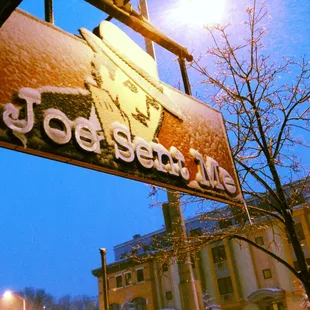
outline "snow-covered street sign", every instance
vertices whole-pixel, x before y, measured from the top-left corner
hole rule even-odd
[[[16,10],[0,30],[0,146],[89,168],[225,202],[242,203],[242,197],[221,113],[199,101],[159,81],[156,64],[153,59],[120,30],[110,22],[102,22],[99,28],[100,37],[85,29],[80,29],[81,38],[69,34],[26,13]]]

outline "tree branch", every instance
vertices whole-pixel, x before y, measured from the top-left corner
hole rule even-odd
[[[301,272],[298,272],[289,264],[284,260],[270,251],[260,246],[251,240],[247,238],[243,237],[239,235],[233,235],[228,238],[230,239],[237,239],[246,242],[251,245],[262,251],[275,259],[289,269],[298,279],[302,280],[300,273]]]

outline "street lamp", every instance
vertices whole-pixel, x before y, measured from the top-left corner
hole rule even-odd
[[[173,14],[172,18],[178,22],[182,23],[186,23],[187,26],[192,26],[196,27],[212,25],[221,23],[223,20],[227,6],[227,0],[178,0],[179,5],[174,8]]]
[[[8,301],[9,301],[15,298],[16,297],[20,299],[21,301],[22,299],[23,305],[23,310],[26,310],[26,300],[22,297],[14,292],[14,294],[12,291],[8,290],[4,292],[3,296],[3,300]]]
[[[191,88],[187,72],[186,65],[184,59],[184,58],[179,56],[178,59],[184,87],[185,91],[186,94],[191,95]],[[156,60],[155,51],[153,42],[149,39],[145,37],[145,41],[146,51],[150,56],[154,58],[155,62]],[[141,11],[142,16],[147,20],[149,20],[149,17],[147,0],[139,0]],[[190,0],[185,0],[188,1]]]
[[[108,310],[108,303],[109,305],[108,299],[108,295],[107,276],[106,259],[106,255],[107,251],[105,248],[100,248],[99,250],[101,255],[102,269],[102,288],[103,300],[104,310]]]

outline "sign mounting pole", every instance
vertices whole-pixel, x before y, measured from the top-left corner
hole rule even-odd
[[[145,41],[146,51],[156,62],[156,57],[154,45],[153,41],[145,37]],[[140,4],[141,12],[142,16],[146,19],[149,20],[149,16],[147,3],[146,0],[140,0]]]
[[[50,23],[53,24],[54,24],[54,20],[53,7],[53,0],[45,0],[45,21]]]
[[[0,5],[0,28],[15,9],[22,1],[23,0],[9,0],[7,1],[2,1]]]

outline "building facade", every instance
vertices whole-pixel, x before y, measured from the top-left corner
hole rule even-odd
[[[212,298],[212,303],[219,305],[221,309],[240,310],[295,310],[299,309],[302,302],[302,291],[301,286],[296,277],[282,264],[275,259],[248,243],[227,239],[207,244],[192,256],[192,263],[196,284],[201,292],[207,292]],[[108,290],[110,310],[121,309],[121,305],[127,302],[131,307],[125,309],[153,310],[164,309],[181,309],[181,301],[178,287],[179,283],[178,264],[171,258],[170,262],[162,263],[159,255],[153,255],[146,261],[140,264],[123,258],[138,244],[149,244],[154,237],[166,233],[163,229],[144,236],[136,236],[131,240],[114,247],[115,263],[108,265]],[[297,269],[298,267],[290,241],[281,225],[270,225],[267,219],[261,218],[259,222],[246,226],[242,232],[243,236],[268,249]],[[300,194],[298,203],[294,210],[294,216],[297,233],[310,266],[310,193],[307,187]],[[188,234],[192,232],[199,233],[206,229],[213,229],[220,222],[204,221],[197,217],[186,222]],[[98,279],[99,296],[102,296],[101,270],[97,269],[92,272]],[[137,254],[142,256],[148,249],[140,247]],[[258,202],[248,200],[252,205]],[[99,309],[103,309],[101,301]]]

